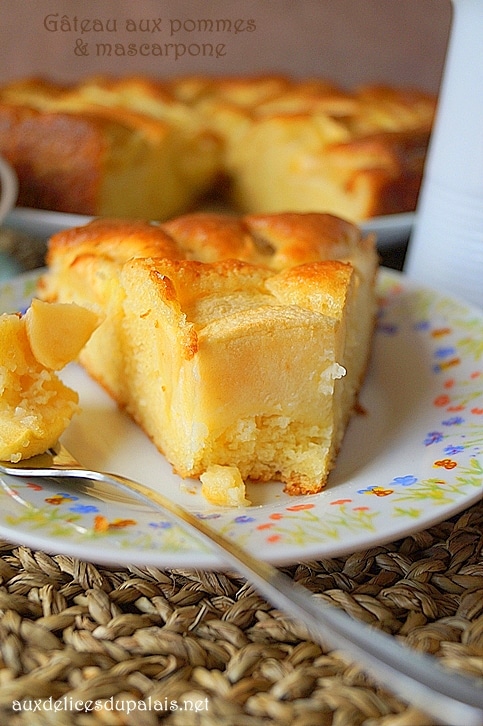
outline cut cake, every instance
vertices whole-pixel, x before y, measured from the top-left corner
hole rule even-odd
[[[69,86],[33,77],[0,85],[0,151],[19,174],[19,205],[88,215],[133,217],[160,220],[191,211],[209,194],[232,204],[239,213],[279,213],[287,210],[329,212],[354,221],[415,209],[434,113],[435,97],[421,91],[384,86],[365,86],[349,91],[319,79],[300,80],[274,75],[251,77],[190,77],[155,79],[138,76],[115,78],[104,76],[87,77]]]
[[[186,215],[159,225],[118,220],[101,220],[59,233],[50,240],[47,271],[41,282],[41,293],[45,300],[79,303],[103,315],[104,320],[81,353],[81,363],[145,431],[182,477],[202,477],[218,466],[236,469],[244,480],[282,480],[290,495],[320,492],[335,461],[368,364],[375,316],[375,279],[378,261],[373,237],[362,238],[356,226],[327,214],[288,214],[235,217],[205,214]]]

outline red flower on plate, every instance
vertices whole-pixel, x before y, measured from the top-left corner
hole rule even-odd
[[[94,520],[94,530],[97,532],[105,532],[114,529],[120,529],[125,527],[132,526],[136,524],[136,520],[126,519],[117,519],[110,522],[107,518],[102,515],[97,515]]]
[[[380,487],[375,486],[371,491],[371,493],[379,497],[383,497],[388,496],[394,493],[394,490],[390,489],[385,489],[381,487]]]
[[[447,469],[445,470],[449,470],[453,469],[457,466],[457,462],[453,460],[449,459],[442,459],[444,460],[439,460],[434,462],[434,466],[437,467],[441,467]]]
[[[275,543],[279,541],[280,541],[281,537],[279,534],[275,534],[268,537],[267,538],[267,542],[271,543]]]
[[[447,327],[444,327],[435,329],[431,332],[431,336],[435,338],[442,337],[451,333],[451,328]]]
[[[303,503],[299,504],[293,505],[286,507],[287,512],[288,511],[299,511],[312,509],[315,505],[311,503]]]

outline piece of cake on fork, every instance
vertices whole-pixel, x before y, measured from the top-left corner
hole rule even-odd
[[[3,313],[0,318],[0,460],[16,462],[42,453],[55,444],[78,410],[78,394],[63,383],[56,373],[76,357],[99,322],[98,316],[91,311],[73,304],[49,304],[35,298],[25,314],[15,313]]]

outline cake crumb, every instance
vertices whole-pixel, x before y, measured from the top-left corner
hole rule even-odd
[[[238,507],[251,506],[251,502],[246,498],[246,487],[238,468],[234,466],[216,465],[211,465],[207,469],[200,477],[202,485],[201,490],[203,496],[212,504],[220,506]]]

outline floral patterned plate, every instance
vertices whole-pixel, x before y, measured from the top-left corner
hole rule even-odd
[[[266,560],[279,565],[343,555],[397,539],[430,526],[466,508],[481,497],[483,477],[483,312],[446,296],[416,285],[400,274],[381,269],[379,277],[380,310],[371,364],[361,395],[362,412],[354,416],[326,491],[310,497],[288,497],[279,483],[249,485],[248,492],[254,506],[234,510],[211,506],[201,498],[198,482],[181,480],[138,428],[122,414],[99,387],[75,364],[65,370],[64,380],[80,392],[82,409],[64,436],[64,443],[86,466],[115,471],[161,489],[223,533]],[[162,514],[138,503],[104,502],[76,491],[66,480],[55,482],[4,477],[0,482],[0,537],[48,552],[60,552],[86,560],[108,564],[168,567],[221,568],[221,561]],[[28,273],[0,286],[0,310],[8,312],[26,307],[35,289],[36,274]]]

